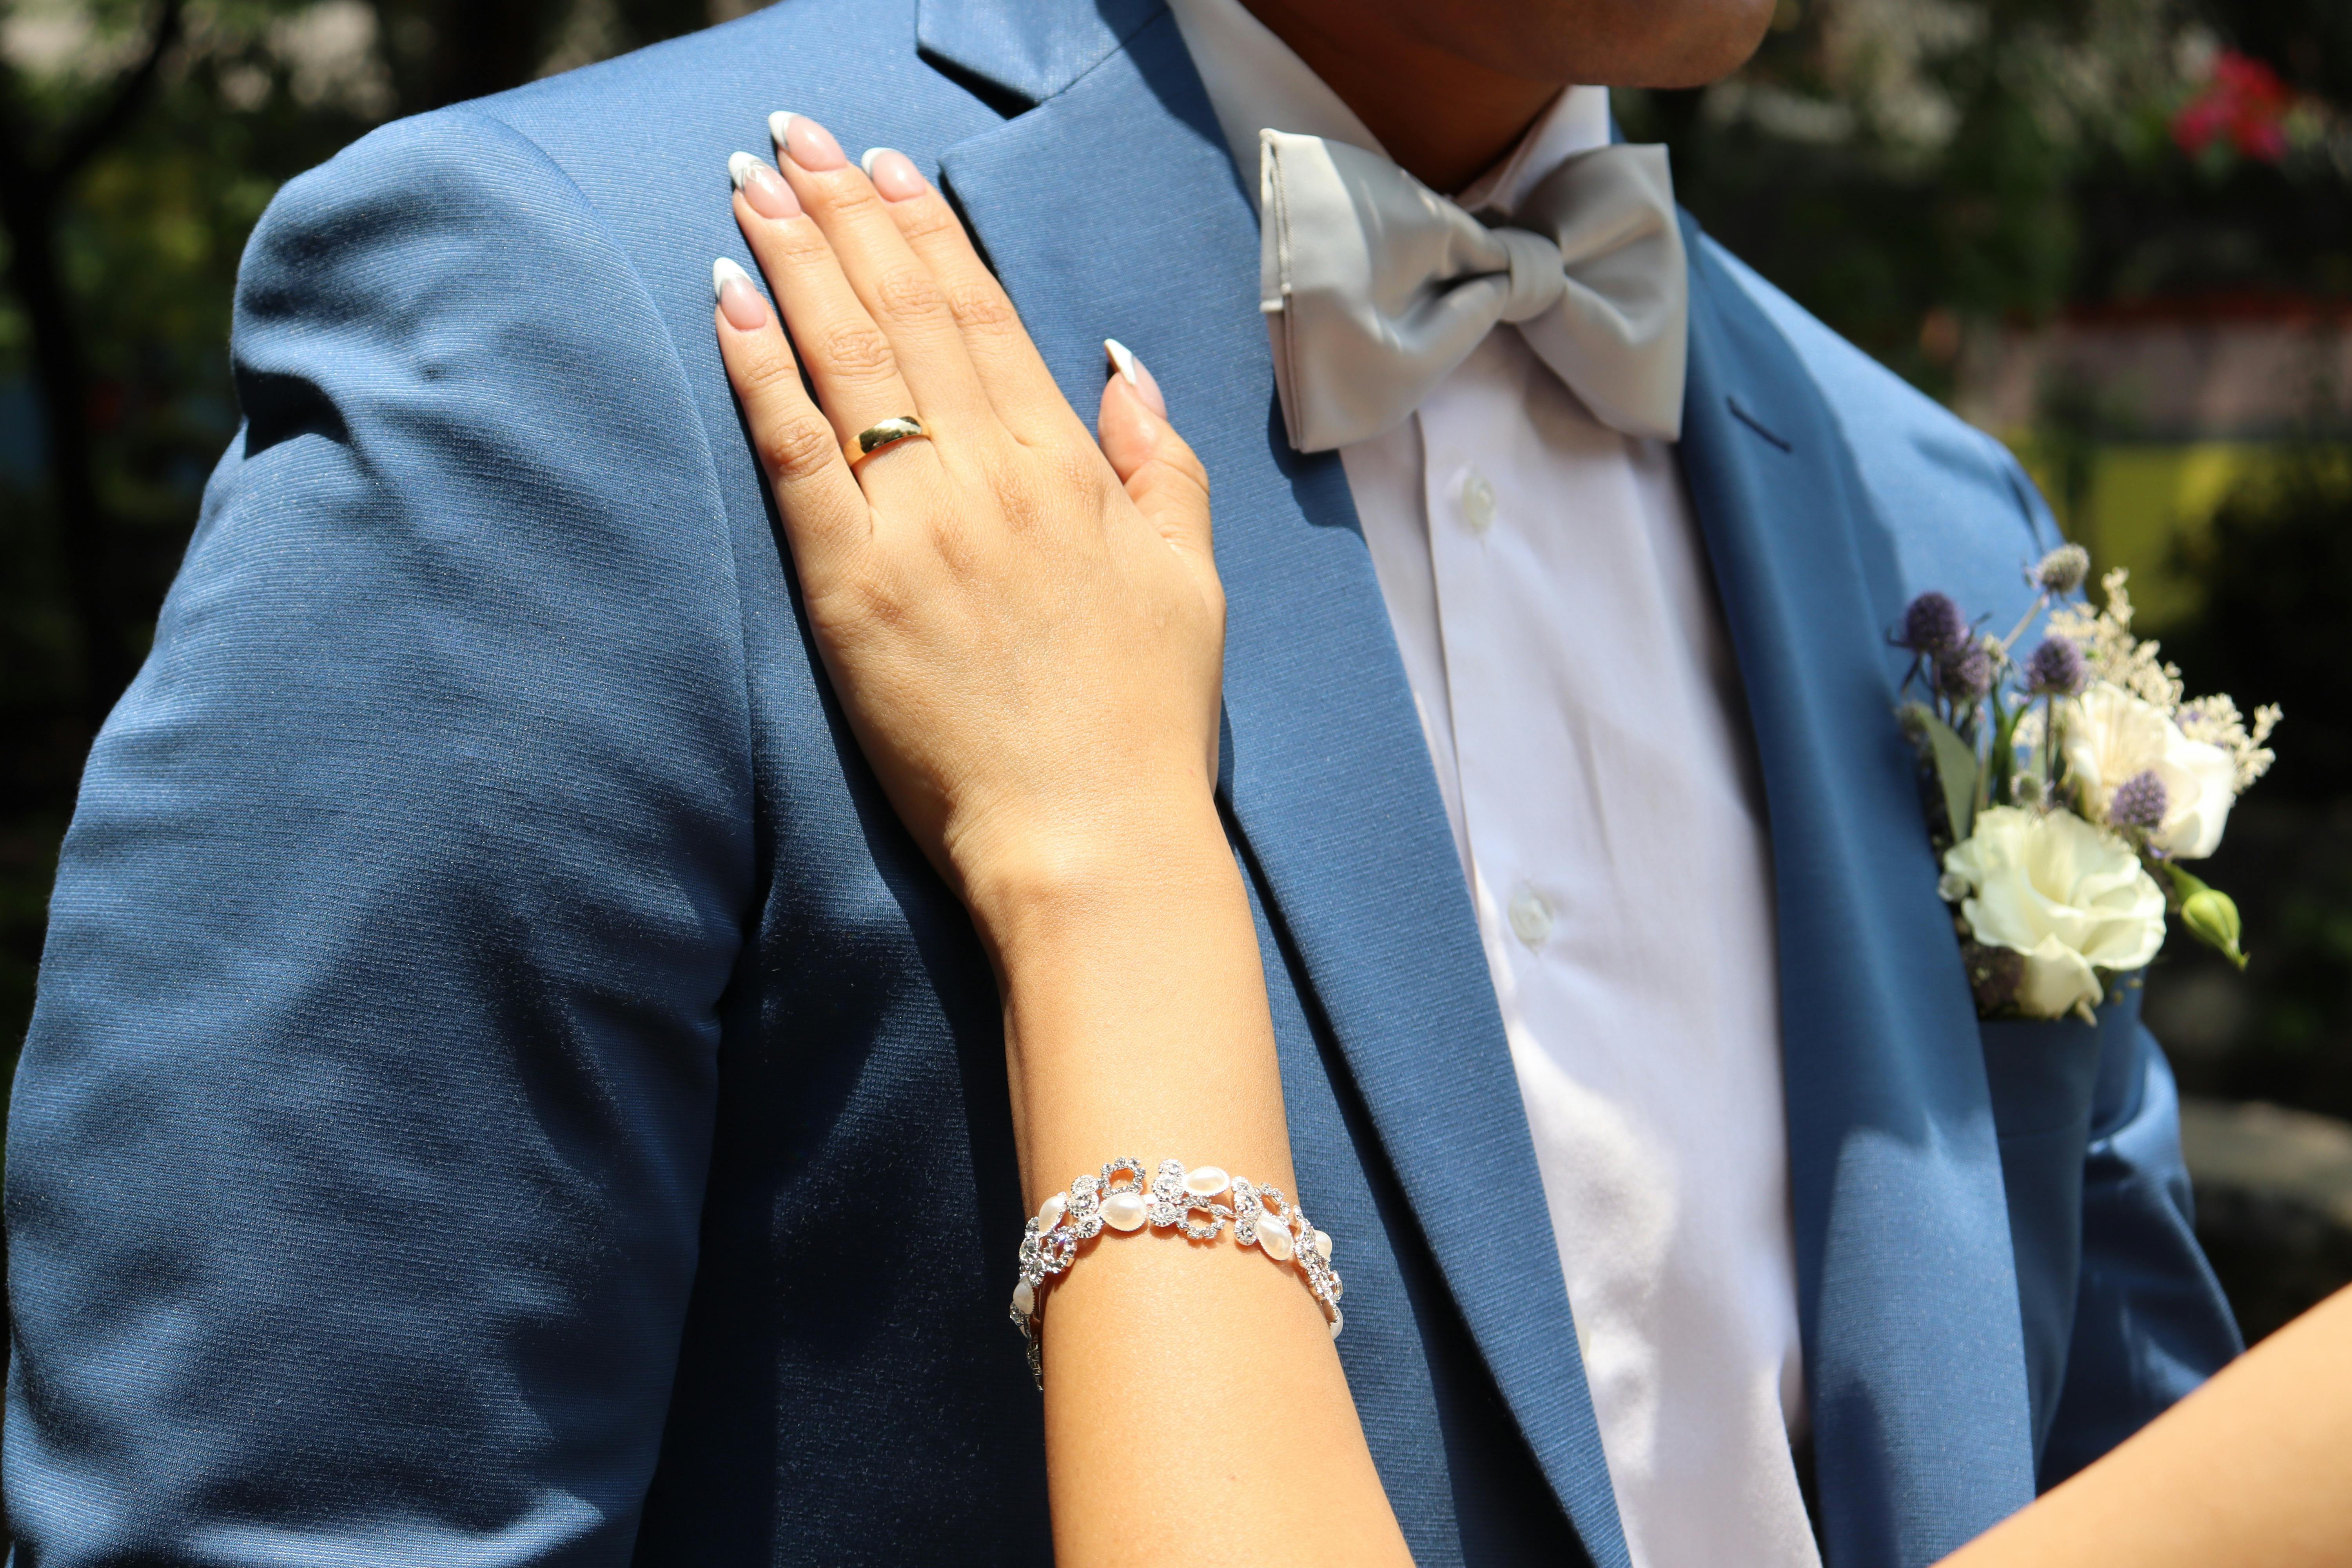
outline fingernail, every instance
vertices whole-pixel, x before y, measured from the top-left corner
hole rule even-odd
[[[788,184],[765,163],[749,153],[738,152],[730,156],[728,168],[735,187],[743,193],[749,205],[761,216],[771,219],[783,219],[796,216],[803,210]]]
[[[823,126],[805,116],[787,111],[777,111],[770,116],[770,130],[776,143],[795,163],[810,171],[824,171],[846,165],[847,160],[835,140]]]
[[[736,261],[721,257],[714,261],[712,273],[714,291],[719,306],[730,326],[739,331],[752,331],[765,324],[768,320],[766,303],[748,274]]]
[[[889,148],[872,148],[864,153],[859,163],[885,200],[896,202],[909,199],[923,194],[926,184],[919,172],[907,155]]]
[[[1148,407],[1163,418],[1168,416],[1164,397],[1150,370],[1124,345],[1114,339],[1105,339],[1104,345],[1111,368],[1134,388]]]

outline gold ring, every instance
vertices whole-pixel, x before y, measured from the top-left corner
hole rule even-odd
[[[886,419],[861,432],[845,445],[845,457],[853,468],[863,460],[887,447],[910,438],[929,438],[929,433],[919,417],[909,415]]]

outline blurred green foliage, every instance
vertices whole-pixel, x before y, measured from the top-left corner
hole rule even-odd
[[[1627,134],[1670,143],[1679,195],[1716,237],[1815,313],[1931,393],[1948,396],[1967,335],[1995,324],[2043,321],[2063,308],[2228,290],[2352,297],[2352,125],[2336,105],[2352,103],[2352,10],[2336,0],[1785,0],[1756,58],[1735,79],[1696,91],[1617,94]],[[2224,142],[2190,153],[2177,140],[2178,119],[2211,84],[2217,62],[2242,52],[2276,69],[2293,102],[2281,117],[2282,157],[2247,157]]]
[[[2185,547],[2186,565],[2207,584],[2206,607],[2199,623],[2168,646],[2207,685],[2231,689],[2261,689],[2298,716],[2297,732],[2261,786],[2262,797],[2318,803],[2352,798],[2352,647],[2347,643],[2347,588],[2352,586],[2352,444],[2321,431],[2298,447],[2277,471],[2241,489],[2222,507],[2209,535]]]

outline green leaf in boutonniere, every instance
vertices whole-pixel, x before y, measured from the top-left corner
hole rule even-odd
[[[1946,808],[1953,843],[1966,841],[1972,829],[1979,766],[1974,751],[1949,725],[1923,704],[1913,701],[1904,709],[1904,722],[1926,735]]]

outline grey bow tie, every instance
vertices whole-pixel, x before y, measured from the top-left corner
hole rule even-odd
[[[1344,143],[1268,130],[1261,132],[1261,309],[1266,313],[1289,442],[1302,453],[1335,449],[1394,427],[1502,321],[1515,324],[1532,348],[1601,421],[1630,436],[1678,437],[1687,346],[1687,275],[1664,147],[1615,144],[1570,157],[1535,187],[1504,226],[1490,227],[1381,156]]]

